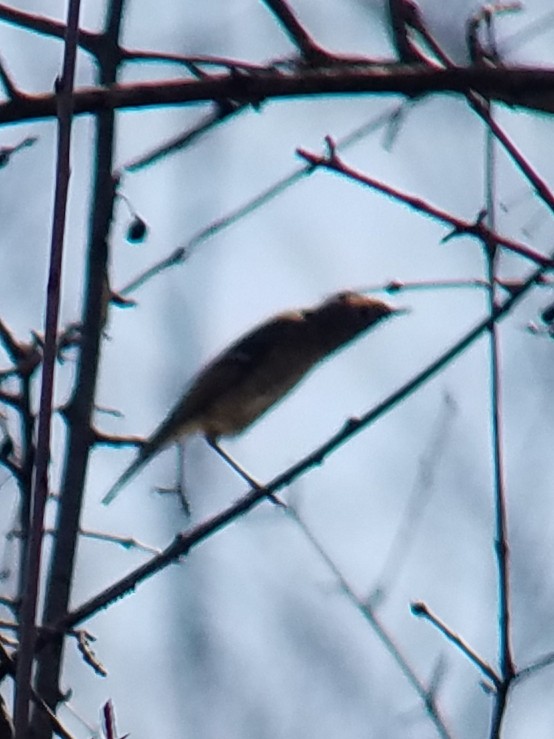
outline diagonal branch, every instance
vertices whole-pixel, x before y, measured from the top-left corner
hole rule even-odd
[[[389,654],[422,702],[441,739],[453,739],[453,735],[447,726],[435,699],[433,691],[427,687],[412,667],[403,653],[399,645],[385,625],[373,606],[358,595],[341,570],[314,534],[294,507],[290,506],[286,508],[286,514],[299,528],[333,575],[347,599],[359,612],[370,626],[385,650]]]
[[[252,490],[226,509],[187,531],[178,534],[170,545],[159,555],[135,570],[61,619],[48,625],[57,633],[79,624],[135,588],[139,584],[163,568],[188,554],[190,550],[256,506],[270,494],[280,491],[313,468],[322,464],[326,458],[354,436],[393,409],[406,398],[433,378],[445,367],[488,331],[491,322],[505,317],[536,283],[545,268],[541,266],[529,275],[519,291],[511,295],[502,304],[497,306],[493,316],[487,317],[415,376],[361,417],[348,422],[325,443],[258,490]]]
[[[29,30],[39,34],[56,38],[63,40],[66,34],[66,24],[47,17],[32,13],[19,10],[0,2],[0,19],[15,26]],[[82,29],[78,29],[78,46],[91,53],[96,55],[98,48],[98,42],[100,37],[96,34]]]
[[[465,93],[469,104],[485,123],[527,179],[531,183],[538,195],[552,212],[554,209],[554,195],[550,190],[545,182],[531,165],[496,121],[491,114],[488,100],[489,96],[478,90],[470,89]],[[454,63],[443,50],[430,33],[424,24],[416,8],[413,22],[418,31],[422,34],[435,53],[446,67],[451,70],[456,68]]]
[[[299,21],[289,4],[284,0],[262,0],[277,18],[285,30],[292,42],[296,45],[305,61],[312,64],[316,64],[324,61],[332,56],[315,42],[312,37]]]
[[[418,197],[400,191],[382,182],[360,172],[347,165],[337,154],[335,144],[331,137],[325,137],[329,152],[326,156],[316,155],[302,149],[297,149],[297,154],[313,166],[325,168],[366,186],[407,205],[414,210],[425,214],[440,222],[452,226],[453,230],[444,240],[450,239],[454,236],[469,235],[476,237],[482,240],[493,239],[499,245],[516,254],[532,261],[544,267],[552,266],[552,260],[529,247],[493,232],[483,223],[483,218],[479,217],[473,222],[457,218]]]

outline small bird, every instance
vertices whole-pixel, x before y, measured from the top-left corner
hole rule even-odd
[[[406,309],[395,309],[382,301],[353,292],[347,291],[333,295],[315,308],[281,313],[249,332],[226,349],[200,372],[184,395],[154,433],[141,445],[136,458],[118,479],[102,500],[107,506],[114,499],[126,483],[170,442],[192,433],[201,432],[212,445],[218,438],[239,434],[265,413],[303,379],[310,370],[337,350],[384,319],[406,312]]]

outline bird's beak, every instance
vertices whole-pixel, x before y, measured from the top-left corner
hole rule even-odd
[[[392,317],[393,316],[398,316],[411,314],[412,310],[411,308],[407,307],[401,307],[399,308],[393,308],[391,312]]]

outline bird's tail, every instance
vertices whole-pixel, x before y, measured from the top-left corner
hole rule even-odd
[[[102,504],[107,505],[111,503],[117,496],[130,479],[145,465],[149,458],[140,451],[136,458],[125,470],[102,499]]]
[[[133,477],[148,463],[171,441],[177,438],[175,432],[175,425],[172,414],[168,419],[164,421],[155,433],[140,446],[138,453],[134,461],[128,466],[102,499],[102,503],[106,505],[110,504],[117,496],[130,479]],[[181,424],[177,429],[180,435],[190,432],[186,425]]]
[[[180,402],[152,435],[140,447],[136,458],[117,480],[102,499],[102,504],[107,505],[111,503],[131,478],[135,475],[170,442],[197,430],[198,425],[195,421],[183,420],[182,404]]]

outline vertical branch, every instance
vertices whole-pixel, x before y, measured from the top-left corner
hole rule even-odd
[[[75,563],[86,471],[93,442],[92,424],[102,333],[105,324],[108,296],[108,241],[113,215],[115,186],[112,172],[115,122],[114,111],[100,111],[96,117],[96,135],[94,161],[94,179],[88,240],[81,342],[72,396],[65,410],[67,429],[67,442],[56,524],[51,566],[49,572],[42,623],[55,623],[64,617],[68,610]],[[104,86],[112,85],[116,80],[120,55],[118,43],[125,0],[110,0],[102,41],[99,45],[99,83]],[[53,709],[60,700],[59,680],[62,662],[64,641],[63,634],[59,634],[40,654],[37,663],[36,689]],[[33,715],[33,736],[39,739],[47,739],[52,733],[41,712],[35,711]]]
[[[21,612],[20,647],[16,679],[15,716],[15,732],[18,739],[26,738],[29,716],[29,705],[31,694],[31,675],[36,634],[35,623],[40,576],[44,513],[48,491],[48,468],[50,457],[50,434],[60,296],[61,278],[67,198],[70,174],[70,157],[73,92],[80,4],[80,0],[72,0],[69,4],[62,76],[57,82],[58,151],[49,272],[48,281],[45,326],[45,336],[38,424],[37,446],[31,502],[31,521],[24,577],[25,587]]]
[[[491,437],[495,515],[495,551],[498,575],[499,664],[502,681],[496,692],[490,734],[491,739],[499,737],[502,720],[505,712],[507,697],[511,681],[515,673],[511,642],[511,613],[507,505],[504,475],[502,430],[501,423],[501,387],[498,328],[495,320],[489,324],[490,366],[491,424]],[[490,128],[486,132],[485,144],[486,148],[485,186],[488,227],[492,230],[496,229],[495,214],[495,144],[494,135]],[[495,298],[497,254],[497,244],[490,238],[485,241],[488,288],[488,303],[489,312],[492,318],[495,312]],[[492,112],[489,106],[488,115],[492,120]]]
[[[23,453],[21,463],[21,471],[19,525],[21,530],[20,565],[18,572],[19,580],[17,591],[20,600],[25,592],[25,560],[26,544],[29,539],[29,532],[31,521],[31,510],[32,476],[35,453],[34,453],[32,397],[32,373],[27,373],[21,379],[21,396],[22,410],[20,414],[20,427]]]

